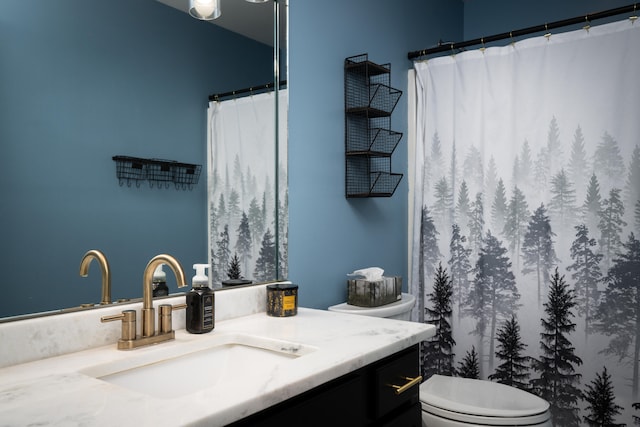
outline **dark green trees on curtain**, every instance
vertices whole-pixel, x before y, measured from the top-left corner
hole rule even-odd
[[[253,197],[250,203],[248,217],[249,222],[251,229],[255,231],[252,235],[254,245],[260,244],[260,240],[264,233],[265,227],[264,214],[264,210],[261,206],[257,199]]]
[[[428,378],[435,374],[451,376],[454,371],[454,356],[453,349],[455,342],[452,337],[451,321],[452,311],[452,297],[453,293],[452,284],[445,268],[439,264],[435,274],[432,292],[428,294],[429,306],[425,308],[426,323],[433,324],[436,328],[436,333],[426,344],[423,349],[422,377]]]
[[[443,158],[441,142],[437,131],[433,136],[431,146],[431,153],[430,159],[431,169],[433,169],[433,175],[431,176],[437,177],[441,176],[441,171],[443,163]]]
[[[547,139],[547,145],[544,151],[547,158],[547,166],[549,171],[553,174],[559,169],[563,156],[563,152],[559,134],[559,126],[555,114],[550,121]]]
[[[503,234],[509,243],[509,247],[513,256],[517,269],[519,266],[519,259],[523,237],[527,229],[529,218],[528,204],[522,191],[516,186],[513,191],[513,193],[507,208],[507,215],[504,227]]]
[[[237,253],[234,253],[234,254],[230,261],[229,266],[227,270],[227,275],[228,279],[241,279],[242,275],[240,265],[240,261],[237,255]]]
[[[532,215],[527,227],[522,246],[523,262],[524,266],[522,272],[524,275],[534,273],[537,281],[538,303],[540,304],[542,297],[544,285],[549,282],[550,271],[557,260],[553,244],[553,237],[556,235],[552,231],[549,218],[546,214],[546,210],[543,203]]]
[[[484,172],[483,157],[481,152],[474,144],[468,146],[463,165],[464,175],[469,186],[473,189],[472,193],[474,192],[481,191],[484,185]]]
[[[499,180],[496,162],[494,156],[491,156],[486,167],[484,189],[485,199],[490,207],[492,213],[493,206],[492,204],[495,197],[495,192],[497,189]],[[491,227],[496,230],[501,230],[501,226],[500,228]]]
[[[480,379],[480,372],[478,354],[475,349],[475,346],[472,346],[471,350],[466,352],[464,358],[459,362],[458,367],[456,371],[457,376],[465,378],[474,379]]]
[[[573,142],[571,148],[571,152],[568,165],[568,177],[571,182],[575,183],[577,189],[584,190],[584,184],[587,181],[589,168],[582,130],[580,126],[578,126],[574,134]],[[582,194],[582,190],[577,193]]]
[[[622,250],[619,255],[614,261],[605,279],[607,286],[598,310],[598,330],[612,338],[604,353],[618,356],[619,361],[629,361],[632,366],[632,392],[634,398],[638,399],[639,379],[640,337],[640,242],[631,232],[627,241],[622,246]]]
[[[519,307],[518,302],[520,295],[516,287],[515,278],[511,270],[511,263],[506,255],[507,251],[502,245],[500,241],[488,231],[475,267],[474,276],[467,303],[467,314],[472,315],[477,323],[473,333],[479,337],[478,351],[481,361],[484,354],[484,342],[488,333],[489,343],[489,370],[493,369],[493,361],[496,329],[499,321],[510,317]]]
[[[458,314],[458,320],[462,316],[463,306],[467,299],[470,282],[468,277],[471,270],[471,264],[469,259],[471,250],[465,247],[466,236],[460,234],[460,229],[457,224],[453,224],[452,229],[452,234],[450,242],[450,258],[448,263],[451,274],[451,279],[453,290],[453,296],[452,301],[456,306]]]
[[[616,424],[615,417],[621,413],[622,407],[615,404],[615,395],[610,375],[604,366],[602,374],[596,372],[596,378],[586,385],[586,389],[584,395],[584,399],[588,405],[586,409],[587,415],[583,416],[583,419],[588,426],[598,427],[605,426],[623,426],[626,424]]]
[[[455,192],[457,187],[458,177],[457,157],[456,153],[455,140],[452,145],[451,152],[451,156],[449,170],[449,183],[451,191],[451,195],[452,205],[450,212],[450,220],[451,224],[456,223],[456,211],[457,207],[456,196]],[[463,183],[466,185],[463,179]]]
[[[257,261],[256,262],[254,273],[254,278],[258,281],[266,281],[275,277],[276,265],[276,257],[275,244],[273,240],[273,235],[268,227],[263,237],[262,244]]]
[[[529,185],[530,180],[533,172],[533,162],[532,155],[530,147],[528,140],[525,139],[518,159],[518,164],[517,179],[514,183],[515,185],[520,186]]]
[[[602,255],[594,252],[596,244],[596,240],[589,237],[589,230],[583,223],[574,227],[576,231],[576,238],[573,242],[570,249],[570,256],[574,263],[567,267],[567,271],[573,271],[572,277],[574,284],[577,306],[577,311],[579,315],[584,316],[585,322],[585,337],[591,333],[593,318],[595,315],[600,295],[598,288],[598,284],[601,280],[602,276],[600,269],[600,262],[602,259]]]
[[[214,247],[209,247],[210,275],[214,284],[221,280],[218,274],[216,251]],[[212,230],[217,230],[218,223],[217,220],[217,209],[214,202],[210,201],[209,204],[209,223]]]
[[[640,201],[640,179],[640,147],[636,144],[629,165],[627,177],[625,184],[625,205],[631,207]]]
[[[451,212],[454,206],[453,193],[445,177],[441,177],[439,181],[436,183],[435,190],[435,202],[433,206],[433,212],[434,220],[438,226],[439,229],[446,230],[448,229],[451,222]]]
[[[247,271],[249,267],[249,262],[251,258],[252,244],[252,240],[248,216],[243,211],[237,231],[237,238],[235,247],[236,253],[240,253],[240,259],[244,271]]]
[[[573,292],[556,269],[552,277],[547,300],[544,304],[544,311],[548,317],[541,319],[543,331],[540,335],[541,339],[540,344],[542,352],[539,359],[533,362],[534,369],[540,373],[540,377],[531,380],[532,390],[542,398],[548,401],[554,425],[566,427],[578,426],[580,421],[578,402],[582,394],[577,386],[580,380],[581,375],[576,372],[576,366],[582,365],[582,359],[575,354],[575,349],[569,340],[569,336],[575,329],[576,325],[572,322],[573,310],[576,304]]]
[[[465,180],[463,180],[458,193],[458,197],[456,205],[456,214],[455,223],[459,225],[459,227],[463,229],[462,234],[466,235],[468,229],[469,219],[471,215],[471,203],[469,197],[468,187]]]
[[[471,215],[469,221],[469,244],[474,254],[478,254],[483,243],[484,223],[484,205],[482,193],[477,193],[474,201],[471,205]]]
[[[570,227],[574,220],[575,206],[576,198],[575,191],[567,176],[563,168],[557,174],[553,176],[551,183],[551,199],[549,202],[549,211],[554,220],[555,227],[565,229]]]
[[[582,207],[583,221],[587,228],[593,233],[597,231],[600,218],[601,204],[600,186],[596,175],[593,172],[588,185],[584,203]]]
[[[495,353],[500,363],[496,369],[494,374],[488,376],[489,379],[506,385],[516,387],[524,390],[528,390],[529,366],[529,358],[523,354],[524,351],[527,346],[522,342],[520,334],[520,327],[515,317],[515,315],[505,321],[497,333],[497,339],[498,343],[496,353]]]
[[[492,229],[500,233],[504,230],[506,215],[507,217],[507,202],[506,191],[502,177],[498,180],[491,207],[491,219]]]
[[[229,237],[229,232],[228,225],[225,224],[223,230],[219,235],[219,239],[216,243],[217,248],[216,251],[216,260],[217,272],[216,276],[222,278],[226,278],[226,271],[228,267],[231,256],[231,251],[229,245],[230,238]]]
[[[419,321],[424,323],[424,312],[425,278],[433,277],[437,263],[441,255],[438,246],[438,234],[433,219],[430,215],[427,207],[423,205],[420,226],[419,260],[419,278],[418,311]]]
[[[608,132],[604,132],[603,136],[594,153],[594,170],[599,171],[602,176],[609,185],[619,187],[624,176],[625,167],[623,159],[617,142]]]
[[[610,190],[608,199],[603,200],[599,218],[599,222],[598,226],[601,236],[599,244],[604,257],[604,261],[607,268],[611,265],[611,261],[621,244],[621,236],[623,229],[627,224],[624,220],[624,206],[620,194],[620,189],[614,188]]]

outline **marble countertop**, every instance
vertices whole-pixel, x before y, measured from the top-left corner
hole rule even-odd
[[[32,425],[79,426],[125,426],[226,425],[392,354],[428,338],[434,334],[434,326],[417,323],[345,314],[311,309],[299,308],[297,316],[282,318],[274,318],[260,312],[216,322],[215,330],[210,334],[192,335],[179,328],[174,341],[129,351],[119,351],[113,344],[15,365],[0,369],[0,426]],[[287,363],[286,367],[270,374],[268,380],[239,385],[223,391],[219,389],[199,391],[186,395],[176,394],[169,398],[156,398],[116,386],[80,373],[84,369],[97,364],[156,352],[169,352],[179,346],[199,341],[211,340],[224,333],[242,333],[313,346],[316,350]]]

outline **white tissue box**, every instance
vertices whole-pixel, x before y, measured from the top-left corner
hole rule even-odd
[[[354,279],[348,280],[348,298],[347,303],[351,305],[366,307],[376,307],[392,303],[401,299],[402,278],[399,275],[394,277],[382,277],[382,279],[370,281],[363,279]]]

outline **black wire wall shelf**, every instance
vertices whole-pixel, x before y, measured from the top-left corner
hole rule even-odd
[[[126,156],[115,156],[112,158],[116,163],[116,174],[121,187],[125,184],[129,187],[135,183],[136,187],[140,187],[142,181],[148,181],[150,187],[165,188],[169,188],[173,183],[176,189],[191,190],[198,183],[202,166],[193,164],[183,163],[171,160],[149,159]]]
[[[391,172],[391,156],[402,137],[402,133],[391,130],[391,115],[403,92],[390,86],[390,64],[379,65],[368,60],[367,54],[345,58],[345,147],[346,161],[345,194],[347,198],[378,197],[389,197],[393,195],[403,175]]]

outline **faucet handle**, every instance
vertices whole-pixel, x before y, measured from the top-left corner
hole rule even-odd
[[[130,341],[136,339],[136,310],[125,310],[120,314],[105,316],[101,317],[101,322],[104,323],[113,321],[122,320],[121,341]]]
[[[159,306],[158,322],[159,326],[159,332],[160,334],[172,332],[172,312],[175,310],[184,309],[188,306],[183,303],[181,304],[172,305],[170,304],[163,304]]]

